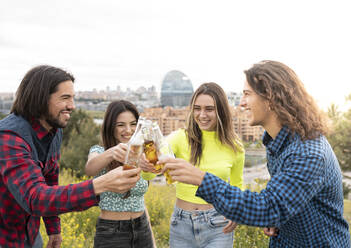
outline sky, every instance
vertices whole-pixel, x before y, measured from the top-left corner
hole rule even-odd
[[[345,103],[345,96],[351,93],[351,81],[349,76],[351,51],[351,17],[348,1],[334,0],[323,1],[309,0],[274,0],[218,0],[214,1],[206,0],[130,0],[126,1],[106,0],[30,0],[1,0],[0,13],[0,92],[15,92],[25,73],[34,66],[44,64],[60,67],[73,73],[76,79],[75,91],[110,88],[115,90],[118,85],[123,89],[155,85],[158,92],[165,74],[172,70],[180,70],[190,78],[195,89],[203,82],[217,82],[227,91],[242,91],[244,80],[243,70],[248,69],[251,65],[264,59],[277,60],[286,64],[293,69],[304,83],[308,91],[324,109],[334,103],[342,107]]]

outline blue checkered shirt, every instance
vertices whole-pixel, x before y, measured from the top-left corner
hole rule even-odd
[[[302,141],[299,135],[290,135],[288,127],[283,127],[274,140],[265,132],[263,141],[267,151],[267,165],[271,178],[266,188],[259,193],[248,191],[242,191],[238,188],[230,185],[212,174],[207,173],[197,191],[196,195],[213,204],[217,211],[229,219],[242,224],[263,227],[276,227],[280,230],[278,236],[270,239],[270,247],[332,247],[339,248],[350,247],[350,236],[348,224],[343,217],[343,202],[342,177],[339,165],[332,149],[324,136],[311,140]]]

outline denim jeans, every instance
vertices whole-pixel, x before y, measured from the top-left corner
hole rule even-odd
[[[33,246],[30,245],[28,240],[26,236],[25,240],[25,246],[23,247],[28,248],[42,248],[43,246],[43,242],[40,232],[38,232],[38,234],[34,242]]]
[[[170,231],[170,248],[233,248],[233,232],[224,234],[222,230],[224,226],[229,222],[214,209],[202,211],[186,211],[176,207],[175,208],[171,218]]]
[[[145,213],[140,217],[129,220],[107,220],[99,218],[96,225],[96,232],[94,240],[94,248],[153,248],[153,244],[151,232],[148,220]]]

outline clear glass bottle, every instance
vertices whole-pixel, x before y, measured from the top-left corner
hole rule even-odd
[[[169,144],[166,140],[161,131],[160,128],[157,123],[153,123],[153,130],[157,151],[157,155],[159,160],[167,158],[175,158],[174,154]],[[164,172],[164,177],[165,175],[166,179],[167,184],[173,184],[174,182],[169,174],[169,170],[168,170]],[[156,164],[155,169],[160,171],[164,168],[164,164]]]
[[[151,163],[155,166],[158,160],[156,144],[155,143],[155,139],[152,127],[152,123],[150,120],[146,120],[142,128],[142,131],[144,140],[143,149],[147,159]],[[155,168],[156,170],[158,169],[156,168]]]
[[[142,128],[146,120],[145,118],[141,117],[139,117],[135,131],[131,138],[128,142],[127,145],[128,145],[127,152],[124,165],[123,164],[123,169],[126,170],[138,167],[139,160],[141,155],[142,155],[144,139],[143,138]]]

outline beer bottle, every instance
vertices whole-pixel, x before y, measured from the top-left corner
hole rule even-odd
[[[145,118],[141,117],[139,117],[135,131],[131,138],[128,142],[127,145],[128,145],[127,152],[124,165],[123,164],[123,169],[126,170],[138,167],[139,160],[142,153],[142,148],[144,140],[143,138],[142,129],[143,125],[145,122]]]
[[[156,147],[154,134],[152,128],[152,123],[150,120],[146,120],[142,129],[144,141],[143,149],[146,157],[149,161],[151,163],[155,166],[158,160],[157,151]],[[156,171],[158,172],[161,170],[160,169],[155,167]]]
[[[169,144],[166,140],[161,131],[160,128],[157,123],[153,123],[153,130],[157,151],[157,155],[159,160],[166,158],[175,158],[174,154]],[[164,177],[165,175],[166,179],[167,184],[173,184],[174,182],[169,174],[169,170],[168,170],[164,172]],[[157,166],[157,169],[162,170],[164,166],[164,164],[155,164],[155,170]]]

